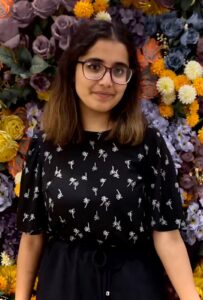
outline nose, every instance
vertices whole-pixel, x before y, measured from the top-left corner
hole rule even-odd
[[[99,83],[100,85],[111,86],[113,83],[111,76],[110,69],[107,69],[103,76],[99,81]]]

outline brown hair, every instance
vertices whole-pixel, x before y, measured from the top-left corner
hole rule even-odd
[[[79,57],[83,55],[100,39],[116,40],[125,45],[129,56],[129,65],[133,72],[132,77],[126,88],[125,92],[120,102],[113,109],[111,113],[111,119],[113,127],[107,138],[116,138],[120,143],[125,144],[129,143],[133,145],[139,144],[143,139],[146,123],[145,119],[141,111],[140,102],[137,97],[140,80],[140,72],[133,41],[131,35],[125,27],[111,22],[103,21],[89,20],[80,22],[77,28],[71,39],[70,45],[68,49],[64,51],[59,61],[56,76],[52,88],[51,96],[49,102],[46,104],[42,120],[44,133],[46,133],[47,139],[52,141],[56,144],[64,145],[74,141],[78,143],[82,141],[84,131],[82,126],[78,104],[78,97],[76,93],[74,81],[76,65]]]

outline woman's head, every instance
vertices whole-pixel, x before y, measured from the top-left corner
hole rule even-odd
[[[95,103],[88,102],[95,96],[102,104],[99,109],[105,109],[110,112],[110,118],[115,125],[112,131],[113,135],[124,136],[125,128],[131,131],[129,124],[133,110],[137,114],[136,119],[139,124],[139,119],[140,111],[136,99],[140,76],[137,60],[132,38],[128,31],[121,25],[105,21],[82,21],[77,27],[71,39],[69,48],[62,55],[58,65],[56,79],[53,85],[53,90],[52,97],[45,110],[43,125],[50,138],[62,143],[68,142],[74,137],[79,141],[82,134],[81,109],[80,103],[90,105]],[[102,73],[97,81],[86,71],[93,67],[98,67],[98,63]],[[126,78],[126,83],[124,78],[119,78],[118,72],[125,72]],[[56,121],[54,133],[51,129],[54,118]],[[122,134],[117,132],[122,129]],[[128,142],[133,138],[127,138]],[[104,90],[104,95],[100,94]]]

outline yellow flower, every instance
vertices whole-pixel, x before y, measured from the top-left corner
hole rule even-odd
[[[31,299],[32,300],[36,300],[36,296],[32,296]]]
[[[202,128],[198,130],[198,138],[201,144],[203,144],[203,126]]]
[[[134,0],[121,0],[121,2],[122,6],[126,7],[130,7],[132,4],[133,6]]]
[[[189,109],[190,113],[197,113],[197,112],[199,109],[199,104],[197,100],[196,100],[191,104],[189,105]]]
[[[18,172],[15,177],[15,186],[14,191],[16,196],[19,197],[20,195],[20,185],[22,173],[22,171],[20,172]]]
[[[180,101],[184,104],[190,104],[195,100],[197,93],[196,95],[196,91],[194,87],[189,85],[184,85],[179,89],[178,93],[178,97]]]
[[[4,251],[1,253],[1,265],[4,266],[10,266],[14,264],[14,260],[10,258],[8,254]]]
[[[174,93],[174,83],[172,79],[168,77],[161,77],[157,82],[156,86],[157,86],[158,91],[163,95],[168,95]]]
[[[199,77],[201,77],[203,73],[202,66],[196,61],[189,61],[186,65],[184,71],[185,74],[188,78],[189,79],[193,81],[194,80]]]
[[[165,65],[164,60],[165,59],[161,58],[156,60],[154,61],[156,62],[152,63],[150,70],[151,68],[151,72],[153,75],[160,76],[160,75],[165,69]]]
[[[73,11],[76,17],[81,18],[89,18],[93,15],[94,11],[92,3],[84,1],[81,0],[81,1],[76,2],[75,7],[74,5]]]
[[[7,162],[13,159],[16,155],[19,147],[17,142],[15,142],[7,132],[0,130],[0,162]]]
[[[1,129],[2,130],[7,132],[12,138],[12,139],[16,140],[20,140],[23,136],[24,135],[24,131],[25,127],[23,122],[21,118],[16,115],[9,115],[11,116],[6,116],[2,118],[2,121],[0,125]]]
[[[93,4],[94,9],[95,13],[101,12],[102,11],[106,11],[108,9],[109,5],[109,0],[95,0],[95,2]]]
[[[48,101],[50,96],[50,91],[48,90],[46,91],[37,91],[37,96],[39,100],[43,100]]]
[[[186,116],[186,119],[189,126],[192,127],[196,126],[199,121],[199,115],[196,113],[192,113],[194,114],[190,114]]]
[[[7,282],[5,278],[1,275],[0,276],[0,291],[2,292],[6,292],[7,284]]]
[[[175,88],[177,92],[182,86],[190,83],[189,79],[184,75],[179,75],[175,77],[174,80]]]
[[[98,12],[96,15],[94,19],[96,20],[100,20],[109,21],[110,22],[111,21],[111,17],[109,13],[108,12],[100,11],[102,12]]]
[[[165,69],[167,70],[163,70],[160,75],[160,77],[168,77],[172,79],[173,81],[176,76],[175,72],[174,72],[171,70]]]
[[[164,104],[169,105],[173,103],[176,99],[176,94],[174,93],[170,93],[172,94],[164,95],[161,97],[161,100]]]
[[[163,116],[165,118],[169,118],[173,116],[174,114],[174,110],[172,106],[173,105],[167,105],[163,103],[162,102],[159,106],[159,110],[162,117]]]
[[[197,92],[198,97],[199,96],[203,96],[203,78],[196,78],[193,82],[193,86],[194,86]]]

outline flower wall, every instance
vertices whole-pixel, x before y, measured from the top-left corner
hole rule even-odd
[[[19,241],[19,233],[16,228],[16,209],[18,202],[22,167],[28,148],[30,139],[40,128],[40,119],[43,109],[44,103],[49,100],[49,93],[57,62],[63,51],[68,48],[71,34],[82,19],[92,19],[117,20],[127,25],[133,35],[142,72],[142,78],[139,99],[142,103],[143,110],[149,122],[159,129],[164,137],[171,153],[177,170],[186,222],[182,230],[182,234],[186,244],[194,271],[195,282],[199,293],[203,300],[203,0],[144,0],[140,1],[130,0],[25,0],[0,0],[0,299],[14,299],[16,268],[16,258]],[[177,299],[174,295],[169,286],[169,300]]]

